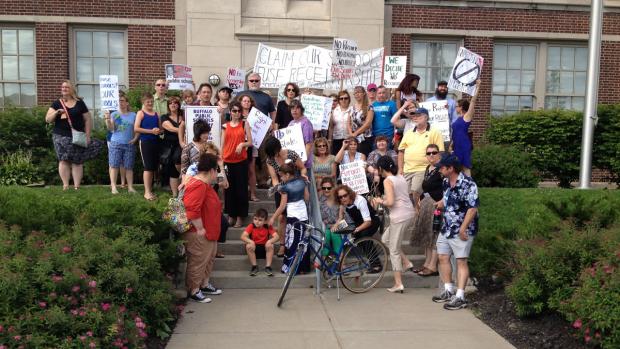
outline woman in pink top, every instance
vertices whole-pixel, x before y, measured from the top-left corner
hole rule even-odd
[[[413,205],[409,197],[409,188],[405,179],[402,175],[397,175],[398,168],[393,159],[389,156],[382,156],[377,162],[377,166],[380,172],[381,176],[385,178],[384,183],[385,194],[383,198],[373,198],[373,205],[384,205],[390,209],[390,224],[388,228],[384,233],[382,237],[382,242],[388,247],[390,254],[390,259],[394,274],[394,286],[387,289],[390,292],[398,292],[403,293],[404,287],[402,280],[402,271],[412,269],[413,265],[407,258],[401,247],[404,232],[407,227],[411,227],[413,223],[414,211]]]

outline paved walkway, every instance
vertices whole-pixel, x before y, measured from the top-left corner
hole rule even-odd
[[[275,306],[281,290],[269,289],[254,290],[248,289],[226,289],[222,295],[213,297],[214,301],[209,304],[188,303],[183,316],[177,325],[167,348],[171,349],[216,348],[220,349],[237,348],[321,348],[390,349],[413,348],[461,348],[493,349],[514,348],[509,343],[474,316],[470,310],[446,311],[442,306],[431,301],[434,289],[406,289],[404,294],[390,294],[384,289],[375,289],[365,294],[353,294],[341,289],[341,300],[337,302],[335,289],[323,290],[321,296],[315,296],[312,289],[290,289],[281,308]]]

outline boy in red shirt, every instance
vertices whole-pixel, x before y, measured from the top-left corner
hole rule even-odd
[[[253,218],[253,223],[250,224],[241,235],[241,239],[245,244],[247,254],[252,267],[250,272],[250,276],[254,276],[258,274],[257,258],[266,259],[265,273],[269,276],[273,276],[273,272],[271,267],[274,251],[274,243],[278,241],[279,237],[273,228],[273,227],[266,224],[268,214],[265,209],[258,209]]]

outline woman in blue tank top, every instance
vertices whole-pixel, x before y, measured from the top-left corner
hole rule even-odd
[[[159,152],[160,140],[159,136],[162,132],[161,126],[161,122],[158,115],[153,109],[154,98],[151,94],[145,93],[142,98],[142,109],[137,113],[134,127],[134,131],[140,134],[140,150],[144,167],[143,180],[145,188],[144,198],[151,201],[157,199],[152,190],[153,176],[159,165]]]

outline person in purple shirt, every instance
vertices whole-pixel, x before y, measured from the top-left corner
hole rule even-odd
[[[308,118],[304,116],[304,108],[302,104],[299,100],[293,100],[289,105],[293,119],[288,126],[292,126],[297,124],[301,125],[304,141],[306,151],[307,159],[304,165],[308,169],[312,168],[313,162],[313,150],[312,150],[314,139],[313,131],[313,127],[311,122]]]

